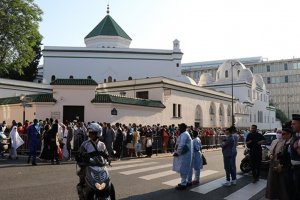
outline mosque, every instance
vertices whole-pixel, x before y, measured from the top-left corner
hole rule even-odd
[[[62,121],[69,120],[94,121],[115,123],[160,124],[170,125],[184,123],[198,127],[230,127],[234,121],[236,126],[240,128],[249,128],[251,124],[257,124],[259,129],[271,129],[281,126],[275,119],[275,108],[269,105],[269,93],[266,89],[262,77],[254,74],[241,63],[233,60],[227,61],[219,67],[217,79],[213,80],[211,74],[202,74],[199,83],[188,77],[181,74],[181,61],[183,54],[180,48],[180,43],[176,38],[173,42],[173,48],[169,50],[130,48],[130,44],[132,40],[110,15],[108,6],[107,14],[101,21],[84,39],[86,47],[69,47],[45,46],[43,50],[44,65],[39,68],[39,75],[35,83],[4,79],[0,79],[0,120],[10,121],[14,119],[21,122],[27,119],[31,121],[35,118],[39,119],[52,118]]]

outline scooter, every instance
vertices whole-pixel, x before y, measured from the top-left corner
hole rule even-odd
[[[115,191],[114,186],[112,183],[106,166],[111,164],[109,162],[100,155],[96,155],[89,158],[89,163],[86,167],[85,172],[85,182],[83,186],[77,186],[77,190],[79,195],[79,199],[82,200],[115,200]]]
[[[251,165],[250,153],[250,149],[249,148],[245,148],[244,153],[245,157],[242,159],[240,165],[240,169],[243,173],[247,173],[251,171],[252,170]],[[268,168],[270,161],[269,156],[268,158],[269,147],[265,145],[262,145],[262,168]]]

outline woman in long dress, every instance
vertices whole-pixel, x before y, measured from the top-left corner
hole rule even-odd
[[[285,184],[283,182],[282,176],[282,172],[280,169],[278,155],[282,153],[284,147],[285,141],[282,137],[282,131],[278,129],[277,134],[277,139],[273,140],[269,151],[270,162],[266,191],[266,198],[271,199],[280,199],[280,191],[279,189],[281,184]]]
[[[11,159],[16,158],[14,159],[18,159],[17,153],[17,149],[22,145],[24,144],[24,142],[20,136],[17,130],[17,123],[13,120],[12,124],[12,128],[10,133],[9,136],[11,140],[11,148],[9,154],[9,158]]]
[[[41,151],[40,159],[46,160],[50,160],[51,159],[50,146],[51,142],[51,138],[50,125],[48,124],[46,124],[44,128],[44,130],[42,134],[43,146],[42,153]]]

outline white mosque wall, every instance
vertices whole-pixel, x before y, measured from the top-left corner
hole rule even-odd
[[[128,49],[105,49],[93,48],[95,49],[87,48],[48,48],[46,46],[44,50],[43,83],[50,83],[53,75],[57,78],[68,78],[72,76],[75,78],[86,78],[89,76],[97,82],[103,83],[106,78],[107,82],[109,75],[112,79],[112,81],[128,80],[129,76],[135,79],[150,77],[163,76],[171,78],[181,75],[181,61],[182,53],[173,53],[173,51],[167,50],[153,50],[141,49],[128,51]]]

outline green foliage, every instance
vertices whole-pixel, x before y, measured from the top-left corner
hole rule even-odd
[[[34,62],[36,56],[36,49],[40,44],[42,37],[38,30],[38,24],[41,20],[41,16],[42,12],[38,6],[31,0],[1,0],[0,3],[0,71],[0,77],[4,77],[7,78],[8,74],[13,72],[21,75],[24,74],[24,68],[28,67],[32,61]]]
[[[288,121],[288,119],[284,112],[282,110],[278,109],[276,109],[276,118],[280,120],[282,124],[283,124]]]
[[[41,47],[41,43],[38,43],[33,49],[35,53],[35,57],[27,67],[23,68],[23,73],[20,73],[14,69],[9,69],[8,73],[4,76],[7,78],[17,80],[28,81],[32,82],[36,77],[38,71],[37,69],[40,59],[42,56]]]

